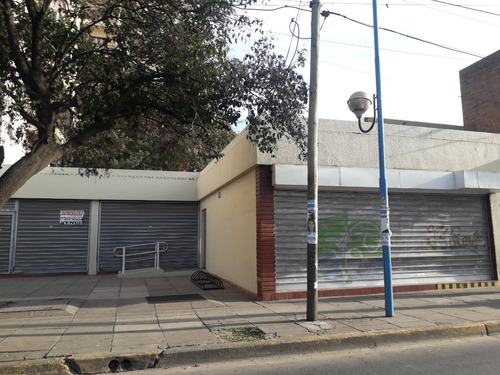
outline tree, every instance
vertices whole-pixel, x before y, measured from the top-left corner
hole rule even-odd
[[[235,137],[236,132],[230,129],[213,129],[210,134],[210,139],[206,140],[204,144],[197,143],[197,140],[185,137],[181,139],[177,134],[172,134],[165,131],[161,124],[155,123],[137,129],[126,129],[116,128],[111,131],[104,132],[90,140],[84,145],[53,164],[53,166],[71,167],[80,167],[80,174],[91,175],[99,175],[103,169],[128,169],[186,171],[200,171],[215,157],[221,157],[221,150]]]
[[[162,145],[162,157],[169,155],[175,164],[175,154],[187,149],[201,158],[220,156],[216,140],[220,134],[228,135],[231,125],[237,122],[243,109],[248,113],[246,118],[249,137],[263,152],[272,152],[276,141],[284,136],[295,141],[305,151],[305,131],[301,118],[307,99],[307,88],[302,78],[294,69],[305,61],[300,53],[295,65],[287,66],[282,56],[275,55],[271,41],[262,38],[253,45],[252,52],[240,59],[229,57],[230,44],[248,39],[260,28],[258,23],[235,13],[234,6],[243,7],[257,0],[222,1],[192,0],[0,0],[0,77],[1,83],[0,110],[3,126],[7,126],[17,142],[22,142],[28,153],[0,176],[0,208],[31,177],[53,162],[68,160],[90,166],[105,155],[114,160],[137,156],[141,152],[152,152],[145,145]]]

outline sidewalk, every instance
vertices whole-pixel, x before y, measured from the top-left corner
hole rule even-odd
[[[275,354],[282,352],[332,349],[373,346],[386,342],[436,337],[495,333],[500,331],[500,287],[444,290],[394,294],[395,317],[385,317],[384,295],[377,295],[323,298],[319,300],[319,320],[311,323],[305,320],[306,300],[271,301],[267,302],[257,301],[228,286],[219,290],[203,290],[191,283],[189,275],[183,275],[153,278],[119,279],[114,275],[74,276],[7,278],[0,279],[0,374],[63,374],[107,372],[184,364],[189,365],[207,361]],[[228,341],[232,328],[257,327],[265,334],[265,340],[237,342]],[[157,297],[156,303],[148,303],[146,297]]]

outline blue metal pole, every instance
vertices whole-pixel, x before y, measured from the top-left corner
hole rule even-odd
[[[379,159],[380,178],[379,179],[381,226],[381,238],[383,253],[384,277],[385,305],[386,316],[390,317],[394,316],[393,299],[392,273],[390,244],[390,237],[391,235],[389,221],[389,207],[388,192],[386,176],[385,154],[384,145],[384,123],[382,109],[381,80],[380,73],[380,60],[379,51],[378,28],[377,0],[373,0],[373,19],[374,39],[375,59],[377,103],[378,131]]]

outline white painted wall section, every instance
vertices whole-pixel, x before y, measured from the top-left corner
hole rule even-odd
[[[452,172],[417,170],[402,170],[388,169],[386,173],[389,189],[412,191],[449,191],[481,193],[489,193],[500,192],[500,173],[473,171],[460,171]],[[362,189],[376,189],[379,185],[379,168],[365,168],[331,167],[321,166],[318,170],[318,182],[320,187],[329,188]],[[296,188],[305,189],[307,185],[307,167],[302,165],[273,165],[273,185],[278,188]]]
[[[403,170],[420,170],[449,172],[464,171],[500,172],[500,134],[468,131],[462,127],[440,126],[409,125],[385,123],[385,139],[386,165],[388,169]],[[318,162],[319,166],[330,166],[360,168],[378,168],[378,134],[376,128],[368,134],[361,133],[354,121],[319,120]],[[291,142],[283,140],[278,144],[274,159],[270,154],[257,153],[257,163],[268,165],[278,164],[287,165],[306,165],[307,161],[298,159],[298,148]]]
[[[116,200],[179,201],[198,201],[198,172],[143,171],[133,170],[110,170],[101,177],[82,177],[78,172],[78,168],[53,168],[49,167],[28,180],[26,184],[17,191],[12,198],[53,199]]]

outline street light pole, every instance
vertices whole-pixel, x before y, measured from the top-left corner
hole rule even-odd
[[[385,308],[386,316],[390,317],[394,316],[393,299],[392,272],[390,244],[390,237],[391,235],[389,221],[389,207],[388,192],[386,176],[385,154],[384,143],[384,123],[382,109],[382,99],[380,65],[378,29],[377,0],[372,0],[373,8],[373,19],[374,39],[375,59],[376,81],[376,91],[378,127],[379,163],[379,179],[381,230],[381,237],[383,254],[384,276]]]
[[[319,46],[319,32],[320,0],[312,0],[310,6],[312,10],[311,29],[311,53],[310,74],[309,97],[308,132],[308,200],[307,205],[308,221],[307,226],[308,230],[307,239],[307,308],[306,317],[307,321],[313,321],[317,320],[318,288],[318,184],[318,146],[317,142],[318,134],[318,118],[317,113],[318,103],[317,99],[318,91],[318,68]]]
[[[347,103],[351,111],[355,114],[358,119],[358,127],[364,133],[370,132],[375,123],[375,116],[378,121],[379,172],[380,215],[381,224],[380,229],[383,258],[384,278],[385,306],[386,317],[394,317],[392,274],[390,243],[390,238],[391,234],[389,222],[389,215],[390,211],[389,206],[388,191],[386,175],[384,140],[384,125],[382,109],[382,100],[379,47],[378,30],[377,1],[373,0],[373,20],[375,59],[376,81],[376,91],[374,107],[378,114],[374,114],[374,119],[372,124],[368,129],[364,129],[361,125],[361,119],[363,115],[372,103],[369,96],[365,92],[359,91],[352,94]]]

